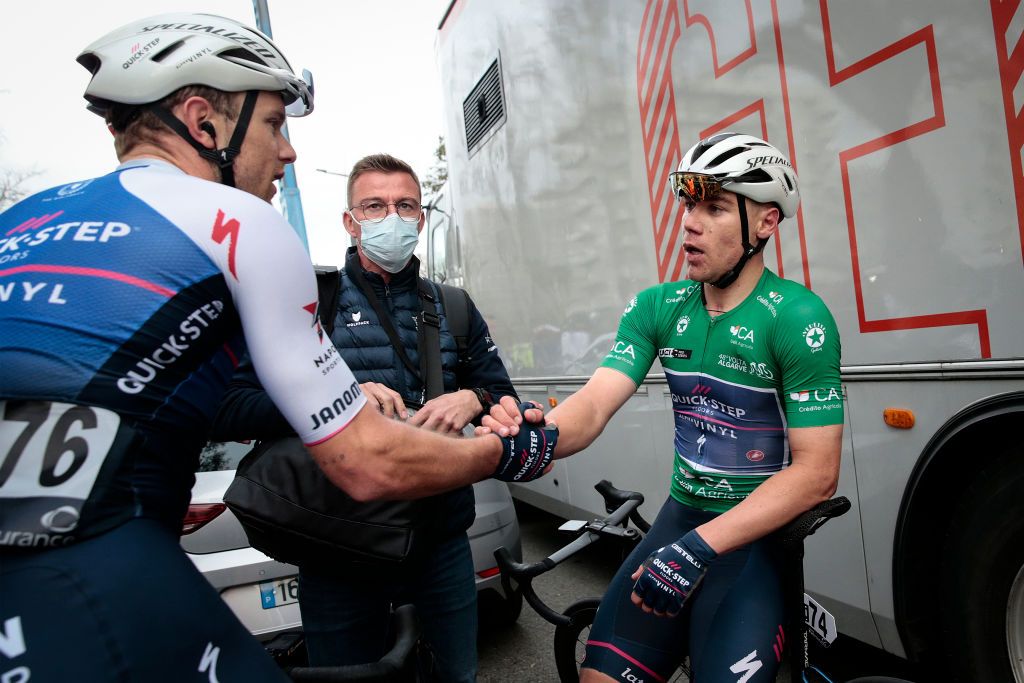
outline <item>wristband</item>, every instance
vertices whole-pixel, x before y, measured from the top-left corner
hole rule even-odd
[[[474,388],[471,389],[478,399],[482,408],[482,412],[487,413],[495,403],[491,394],[486,390],[482,388]]]

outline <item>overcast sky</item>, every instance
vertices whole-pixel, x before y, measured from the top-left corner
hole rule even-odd
[[[298,153],[296,169],[313,261],[340,264],[348,240],[341,225],[346,178],[316,172],[317,167],[346,173],[358,158],[375,152],[388,152],[408,161],[423,178],[433,164],[438,135],[443,134],[440,89],[434,52],[436,29],[450,0],[268,0],[273,38],[297,72],[306,67],[314,73],[316,110],[310,117],[289,120],[289,133]],[[89,73],[74,61],[80,50],[101,35],[134,19],[172,11],[199,11],[224,15],[255,26],[251,0],[154,0],[73,2],[69,0],[36,0],[22,3],[0,23],[0,165],[5,169],[42,172],[26,185],[30,191],[106,173],[116,165],[111,140],[100,118],[86,111],[82,95]]]

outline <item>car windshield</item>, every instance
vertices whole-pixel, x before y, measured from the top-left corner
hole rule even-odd
[[[236,469],[239,462],[253,447],[252,443],[245,444],[237,442],[208,442],[204,447],[201,453],[197,472],[225,471]]]

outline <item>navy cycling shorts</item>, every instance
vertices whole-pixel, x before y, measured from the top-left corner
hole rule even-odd
[[[0,563],[0,679],[12,683],[90,683],[94,682],[181,683],[282,682],[288,680],[184,554],[173,531],[151,519],[134,519],[111,531],[68,547],[29,553],[2,553]]]
[[[646,613],[629,600],[635,582],[629,577],[651,553],[719,514],[692,509],[669,497],[647,535],[620,568],[602,600],[588,639],[584,667],[595,669],[617,680],[655,682],[668,680],[688,652],[695,682],[764,683],[773,682],[784,653],[783,556],[773,540],[763,539],[722,556],[711,565],[704,580],[677,617],[669,618]]]

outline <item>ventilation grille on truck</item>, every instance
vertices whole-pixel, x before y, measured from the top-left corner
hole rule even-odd
[[[467,148],[468,152],[471,156],[484,142],[488,133],[498,128],[505,120],[505,109],[499,60],[495,59],[464,101],[463,106]]]

